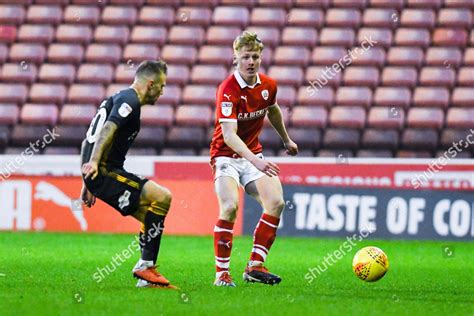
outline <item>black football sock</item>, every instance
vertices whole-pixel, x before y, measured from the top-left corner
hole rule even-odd
[[[155,264],[157,259],[160,247],[161,237],[164,227],[164,222],[165,216],[155,214],[155,213],[148,211],[145,217],[145,233],[142,237],[143,242],[142,251],[142,260],[151,261]]]

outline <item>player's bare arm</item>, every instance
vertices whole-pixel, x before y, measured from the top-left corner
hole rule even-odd
[[[237,134],[237,122],[222,122],[221,125],[223,133],[224,141],[235,153],[251,162],[257,169],[264,173],[268,176],[277,176],[280,172],[279,167],[275,164],[269,161],[258,158],[255,154],[250,151],[246,145],[242,140]]]
[[[82,166],[82,172],[85,176],[85,180],[89,178],[94,179],[98,176],[98,166],[101,160],[102,156],[106,149],[110,147],[112,144],[113,139],[118,127],[114,122],[107,121],[104,125],[99,134],[99,136],[95,144],[92,152],[90,161]]]
[[[297,144],[292,141],[289,136],[285,127],[281,110],[278,104],[276,103],[269,107],[267,116],[270,122],[273,127],[277,132],[282,140],[286,149],[286,153],[289,155],[294,156],[298,153],[298,148]]]
[[[95,204],[96,200],[96,198],[87,188],[83,179],[82,184],[82,185],[80,197],[83,202],[86,206],[90,208],[91,207]],[[85,139],[82,143],[81,148],[81,154],[83,153],[86,140]]]

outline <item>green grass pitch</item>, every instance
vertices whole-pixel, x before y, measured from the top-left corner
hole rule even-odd
[[[110,264],[113,256],[127,248],[133,240],[133,235],[34,233],[0,233],[0,315],[77,315],[81,314],[106,315],[147,315],[302,315],[307,314],[328,315],[474,315],[474,243],[465,242],[361,241],[355,249],[309,284],[304,277],[309,268],[321,263],[325,255],[339,248],[344,239],[277,238],[267,261],[267,266],[284,279],[278,286],[244,283],[241,277],[251,246],[251,237],[235,237],[231,267],[237,288],[217,288],[212,286],[214,272],[212,237],[185,237],[167,236],[163,238],[160,260],[160,271],[175,284],[181,287],[180,291],[135,288],[136,280],[131,277],[131,270],[138,257],[138,251],[99,284],[92,277],[97,268]],[[383,280],[373,283],[366,283],[357,279],[352,273],[351,263],[355,250],[370,245],[378,246],[387,253],[391,268]],[[449,255],[444,250],[445,246],[449,247]]]

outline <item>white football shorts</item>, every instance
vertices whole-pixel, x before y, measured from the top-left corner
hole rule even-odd
[[[244,158],[236,158],[220,156],[215,158],[215,169],[214,180],[220,177],[227,176],[232,177],[238,184],[240,183],[244,188],[247,184],[260,178],[266,175],[260,171],[252,164],[248,160]],[[264,159],[263,155],[264,154],[260,153],[255,155],[261,159]]]

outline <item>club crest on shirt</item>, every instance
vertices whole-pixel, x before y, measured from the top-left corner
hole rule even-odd
[[[232,109],[233,105],[232,102],[221,102],[221,111],[223,115],[227,117],[231,115],[232,113]]]
[[[132,111],[132,107],[128,104],[124,102],[125,103],[122,103],[118,111],[119,115],[124,118],[126,118]]]
[[[268,100],[269,96],[269,94],[268,90],[264,89],[266,90],[264,90],[261,92],[262,96],[265,100]]]

